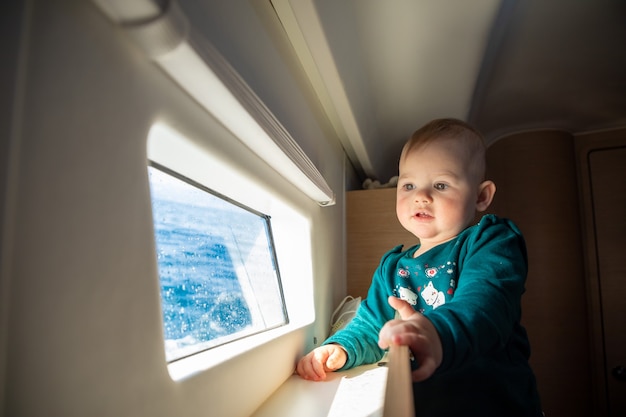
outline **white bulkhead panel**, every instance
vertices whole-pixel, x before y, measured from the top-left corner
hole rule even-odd
[[[1,409],[5,416],[248,416],[292,373],[296,358],[324,337],[331,307],[345,293],[345,264],[343,219],[344,155],[339,142],[330,136],[316,101],[293,72],[295,58],[276,46],[271,23],[273,13],[244,0],[219,5],[211,19],[236,22],[240,27],[226,34],[235,46],[227,51],[233,66],[253,65],[258,79],[246,80],[311,158],[336,194],[336,205],[322,208],[250,151],[133,44],[124,29],[110,20],[93,2],[65,0],[18,1],[9,20],[11,32],[20,35],[10,43],[16,52],[15,61],[3,64],[3,85],[14,85],[13,94],[2,99],[3,120],[10,120],[8,139],[2,146],[3,179],[1,262],[2,284]],[[168,124],[202,149],[267,189],[311,224],[307,274],[315,276],[315,287],[302,294],[314,308],[316,321],[294,323],[279,336],[176,382],[169,375],[164,353],[158,279],[147,171],[147,136],[154,123]]]

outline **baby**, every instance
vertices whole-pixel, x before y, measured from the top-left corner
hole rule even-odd
[[[414,357],[413,384],[416,416],[542,416],[541,408],[534,375],[528,363],[530,348],[525,330],[521,325],[521,300],[527,273],[526,246],[520,231],[511,221],[492,215],[484,215],[478,224],[472,225],[476,212],[483,212],[489,207],[496,190],[495,183],[485,179],[485,145],[481,134],[466,123],[455,119],[436,119],[417,130],[406,143],[400,155],[396,205],[397,217],[404,228],[419,238],[419,244],[403,251],[401,246],[392,249],[383,256],[373,278],[368,294],[351,322],[297,362],[296,372],[305,379],[324,380],[328,372],[379,361],[391,344],[408,345]]]

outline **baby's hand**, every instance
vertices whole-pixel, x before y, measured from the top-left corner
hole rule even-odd
[[[335,344],[331,344],[318,347],[299,360],[295,371],[304,379],[317,381],[324,380],[327,372],[332,372],[342,367],[346,363],[347,355],[345,351],[340,345]]]
[[[389,321],[384,325],[379,334],[379,346],[383,349],[388,348],[391,344],[400,345],[407,345],[411,351],[419,367],[412,374],[413,381],[421,381],[426,379],[432,375],[442,362],[443,356],[442,347],[438,332],[430,321],[423,315],[415,311],[407,302],[394,297],[389,297],[388,302],[394,309],[400,313],[401,319]]]

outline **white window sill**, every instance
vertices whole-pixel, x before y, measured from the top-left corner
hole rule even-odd
[[[346,371],[330,373],[325,381],[315,382],[305,380],[296,375],[291,376],[259,409],[252,417],[343,417],[347,416],[356,417],[377,417],[383,415],[383,409],[388,370],[386,366],[373,365],[365,365]]]

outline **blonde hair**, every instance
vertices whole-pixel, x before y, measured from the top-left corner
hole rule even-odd
[[[452,118],[442,118],[433,120],[423,126],[414,132],[404,146],[401,153],[400,162],[410,152],[418,149],[428,144],[441,139],[452,139],[459,143],[467,151],[468,161],[471,161],[471,167],[477,175],[477,180],[481,182],[484,178],[486,167],[486,144],[483,135],[476,129],[464,121]]]

